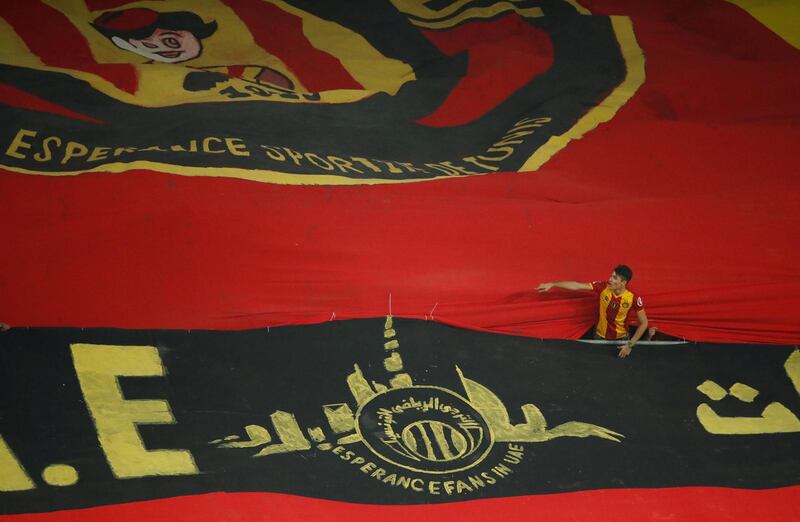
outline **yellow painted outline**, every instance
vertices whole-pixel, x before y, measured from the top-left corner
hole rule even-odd
[[[434,471],[425,469],[415,468],[411,466],[400,464],[390,459],[383,454],[375,450],[368,440],[361,433],[359,422],[356,420],[355,424],[356,432],[361,439],[360,439],[371,452],[380,458],[392,464],[404,469],[422,473],[439,475],[449,473],[461,472],[476,466],[485,460],[494,446],[495,442],[495,437],[488,423],[483,417],[481,413],[468,400],[451,390],[439,386],[429,385],[420,385],[401,388],[394,388],[377,393],[368,400],[359,406],[355,415],[356,419],[360,418],[365,406],[371,402],[377,397],[393,392],[417,389],[432,389],[453,396],[462,401],[478,413],[478,416],[485,426],[488,443],[487,447],[479,457],[472,463],[460,468],[443,471]]]
[[[400,11],[418,18],[425,19],[434,19],[446,17],[452,14],[474,0],[459,0],[437,11],[424,6],[425,0],[412,1],[410,0],[392,0],[392,4]]]
[[[503,12],[515,12],[521,16],[529,18],[536,18],[544,16],[542,9],[537,7],[527,8],[518,8],[517,6],[507,2],[499,2],[489,7],[483,8],[470,8],[456,16],[449,19],[435,22],[427,22],[419,20],[410,20],[414,25],[425,28],[436,29],[449,28],[471,19],[480,19],[491,18]]]
[[[117,162],[98,166],[91,169],[72,171],[46,172],[8,166],[0,165],[4,170],[25,174],[53,176],[77,176],[85,173],[100,172],[106,172],[116,174],[140,170],[145,170],[191,177],[198,176],[234,178],[260,182],[289,185],[362,185],[417,182],[446,178],[461,178],[465,176],[446,176],[446,175],[415,179],[385,179],[367,178],[361,179],[344,177],[335,175],[292,173],[269,170],[261,170],[227,167],[202,167],[184,166],[140,160],[127,163]]]
[[[584,7],[579,4],[578,0],[563,0],[567,3],[573,6],[578,13],[582,15],[591,15],[591,11]]]
[[[726,0],[744,10],[754,18],[795,48],[800,50],[800,3],[796,0]]]
[[[630,18],[622,16],[610,16],[611,23],[618,40],[626,67],[626,77],[621,84],[614,89],[609,96],[584,116],[571,128],[565,133],[559,136],[553,136],[528,159],[518,171],[536,171],[554,155],[563,149],[571,140],[580,138],[603,123],[610,121],[621,107],[627,102],[644,82],[645,78],[645,62],[644,55],[636,40]]]
[[[121,173],[136,170],[148,170],[184,176],[205,176],[243,179],[257,182],[290,185],[340,185],[344,186],[367,185],[378,185],[394,183],[411,183],[465,177],[441,175],[423,178],[385,179],[381,178],[351,178],[337,175],[290,173],[266,169],[262,170],[227,167],[221,168],[184,166],[141,160],[128,163],[116,162],[102,165],[86,170],[50,172],[37,171],[4,165],[0,166],[8,171],[26,174],[54,176],[71,176],[93,172]],[[630,18],[623,16],[610,16],[611,23],[620,46],[626,69],[626,76],[622,83],[603,101],[579,120],[575,125],[562,135],[552,137],[531,156],[516,172],[536,171],[574,139],[579,139],[598,126],[611,120],[616,113],[633,95],[645,81],[645,61],[643,52],[636,39]],[[469,175],[487,175],[496,173],[487,172]]]

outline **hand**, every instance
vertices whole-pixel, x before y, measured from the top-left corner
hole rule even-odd
[[[620,358],[624,358],[630,355],[632,351],[633,346],[630,342],[626,342],[625,344],[619,346],[619,352],[618,357]]]
[[[554,286],[553,283],[542,283],[535,289],[541,292],[546,292],[552,288]]]
[[[6,331],[10,329],[10,327],[8,324],[0,322],[0,332],[2,332]]]

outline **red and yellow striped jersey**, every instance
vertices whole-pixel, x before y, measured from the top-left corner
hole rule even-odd
[[[599,295],[599,316],[596,331],[599,336],[605,339],[614,340],[624,338],[628,335],[626,327],[629,315],[643,309],[643,302],[640,296],[627,289],[618,296],[610,289],[606,281],[596,281],[591,283],[593,291]]]

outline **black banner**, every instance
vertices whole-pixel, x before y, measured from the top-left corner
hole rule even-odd
[[[355,502],[398,504],[449,502],[479,498],[619,487],[721,486],[743,488],[767,488],[798,484],[800,428],[800,351],[786,346],[708,345],[638,347],[626,361],[616,358],[616,348],[563,341],[544,341],[461,330],[429,322],[386,318],[237,332],[185,331],[129,331],[109,329],[15,329],[0,335],[1,398],[0,423],[0,511],[7,513],[45,511],[217,491],[268,491]]]

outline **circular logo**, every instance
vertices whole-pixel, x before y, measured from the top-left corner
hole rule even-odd
[[[363,441],[371,451],[392,464],[415,471],[429,473],[445,473],[459,471],[472,467],[484,459],[493,445],[493,437],[488,425],[479,412],[464,399],[450,390],[432,386],[415,386],[410,388],[393,389],[378,394],[361,406],[356,415],[357,419],[356,428]]]

